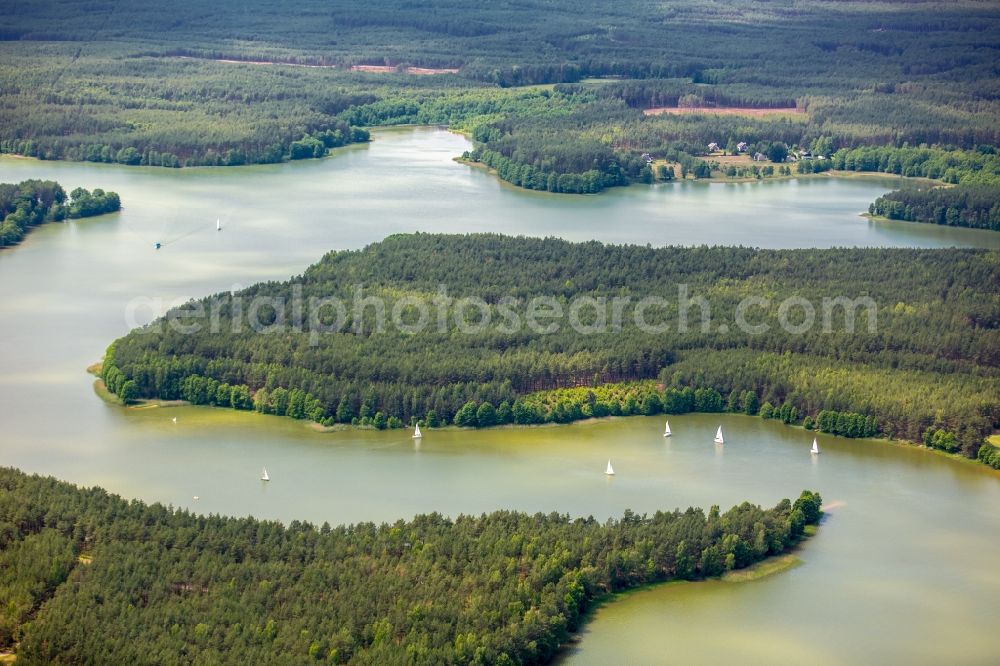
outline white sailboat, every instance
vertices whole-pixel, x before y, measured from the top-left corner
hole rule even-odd
[[[416,424],[414,433],[412,437],[415,439],[419,439],[423,437],[422,436],[419,426],[419,424]]]
[[[810,454],[818,454],[820,453],[817,440],[814,438],[810,452],[812,453]]]
[[[615,473],[611,463],[611,460],[609,458],[607,465],[606,471],[606,475],[611,476],[615,475]]]
[[[664,436],[665,437],[670,437],[672,434],[669,424],[669,421],[666,421]]]
[[[221,231],[222,230],[221,223],[221,219],[219,218],[217,218],[217,231]]]
[[[724,439],[722,426],[720,425],[715,435],[714,442],[718,444],[724,444]]]
[[[264,467],[262,471],[261,480],[264,481],[268,481],[270,480],[266,467]]]

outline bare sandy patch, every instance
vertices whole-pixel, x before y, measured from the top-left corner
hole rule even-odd
[[[666,114],[677,115],[696,114],[719,115],[738,115],[756,117],[760,117],[774,115],[805,114],[805,111],[796,107],[770,108],[726,107],[655,107],[642,110],[645,115],[657,115]]]
[[[413,75],[428,75],[449,74],[458,73],[459,68],[435,68],[407,67],[401,70],[395,66],[379,65],[355,65],[350,68],[353,71],[376,73],[392,73],[401,71]]]
[[[350,71],[376,73],[393,73],[400,72],[418,76],[448,74],[454,74],[459,72],[459,68],[442,68],[408,67],[401,69],[395,66],[381,65],[355,65],[348,68]],[[245,60],[229,58],[200,58],[193,56],[175,56],[180,59],[195,60],[208,60],[221,63],[266,66],[282,66],[324,69],[337,69],[338,65],[328,64],[313,64],[293,62],[257,60]]]
[[[391,73],[396,71],[396,68],[392,66],[378,65],[355,65],[350,67],[351,71],[369,72],[376,73]]]
[[[406,71],[410,74],[417,75],[427,75],[450,74],[456,74],[459,72],[459,68],[430,68],[408,67]]]
[[[322,69],[334,69],[338,66],[330,64],[313,64],[275,61],[253,60],[225,59],[200,58],[192,56],[176,56],[180,59],[195,60],[209,60],[215,62],[231,64],[239,64],[265,66],[272,66],[277,65],[293,67],[298,67]]]

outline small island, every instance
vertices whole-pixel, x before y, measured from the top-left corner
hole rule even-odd
[[[0,228],[0,248],[18,244],[32,228],[41,224],[71,219],[91,217],[120,210],[121,204],[118,193],[95,189],[91,192],[83,188],[76,188],[68,195],[58,182],[47,180],[27,180],[17,184],[0,183],[0,214],[3,218]]]

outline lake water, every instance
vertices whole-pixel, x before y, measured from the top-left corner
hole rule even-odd
[[[561,427],[427,432],[419,447],[403,432],[316,433],[292,420],[197,407],[122,410],[96,398],[84,367],[99,359],[108,342],[126,332],[126,304],[140,297],[149,306],[134,314],[145,319],[172,302],[300,272],[329,249],[356,248],[401,231],[490,231],[655,244],[737,244],[777,247],[855,245],[1000,247],[1000,234],[902,223],[872,223],[856,214],[895,182],[890,179],[830,179],[733,185],[692,183],[613,190],[593,198],[521,192],[451,160],[468,146],[460,136],[433,129],[378,132],[372,145],[350,148],[327,160],[234,169],[145,169],[0,158],[0,182],[53,177],[67,187],[102,187],[120,192],[125,208],[120,214],[40,227],[18,248],[0,252],[0,463],[199,511],[330,523],[394,520],[421,512],[476,513],[505,508],[609,517],[629,508],[639,511],[750,501],[770,505],[805,488],[818,489],[832,508],[819,534],[801,549],[802,566],[756,582],[671,585],[638,592],[602,608],[566,656],[567,663],[744,663],[748,664],[993,663],[1000,645],[995,632],[1000,623],[1000,474],[903,446],[820,437],[823,454],[812,459],[805,432],[747,417],[690,415],[670,419],[675,437],[663,439],[661,419],[639,417]],[[720,421],[727,430],[727,446],[717,449],[710,439]],[[609,456],[618,474],[610,480],[602,472]],[[273,478],[267,485],[257,479],[264,464]]]

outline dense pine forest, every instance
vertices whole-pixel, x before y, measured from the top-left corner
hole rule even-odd
[[[1000,201],[997,188],[985,186],[971,186],[951,188],[918,188],[894,191],[878,198],[868,209],[871,214],[892,219],[925,222],[951,226],[960,226],[1000,231]]]
[[[483,6],[457,0],[436,0],[417,4],[396,0],[377,5],[302,0],[277,7],[260,1],[215,3],[209,14],[193,1],[120,4],[102,1],[45,0],[27,5],[8,2],[0,38],[0,82],[5,92],[0,111],[0,150],[39,157],[160,166],[235,165],[324,156],[331,148],[368,139],[365,127],[409,123],[441,123],[467,132],[477,143],[469,157],[494,167],[500,177],[523,187],[560,192],[596,192],[605,187],[658,180],[647,159],[667,159],[689,164],[692,176],[709,175],[700,165],[710,143],[768,154],[771,144],[817,150],[823,155],[860,146],[930,146],[971,151],[1000,145],[995,60],[999,18],[989,1],[891,3],[802,1],[746,2],[517,2]],[[650,107],[701,109],[701,113],[645,115]],[[738,115],[714,115],[720,106],[749,109]],[[790,109],[792,113],[754,115],[761,109]]]
[[[789,550],[821,516],[821,497],[809,491],[766,510],[746,502],[727,511],[675,510],[640,516],[629,512],[616,520],[508,512],[449,518],[434,513],[391,524],[364,523],[337,527],[201,515],[119,498],[97,488],[83,489],[61,482],[0,467],[0,649],[16,644],[18,664],[81,663],[426,663],[529,664],[550,662],[599,597],[653,582],[710,578]]]
[[[118,193],[96,189],[92,192],[82,188],[75,188],[67,198],[65,190],[55,181],[28,180],[17,184],[0,183],[0,248],[19,243],[32,228],[42,223],[74,218],[89,217],[119,210],[121,205]]]
[[[290,282],[264,284],[195,301],[111,344],[101,372],[107,388],[128,402],[143,398],[178,399],[313,420],[324,424],[349,423],[380,428],[410,424],[476,426],[562,422],[595,416],[729,410],[772,417],[843,435],[900,437],[930,443],[974,458],[985,436],[1000,423],[1000,259],[996,251],[881,249],[778,250],[708,247],[659,249],[489,235],[458,236],[419,234],[394,236],[359,251],[333,252]],[[749,297],[762,299],[741,314],[737,308]]]

